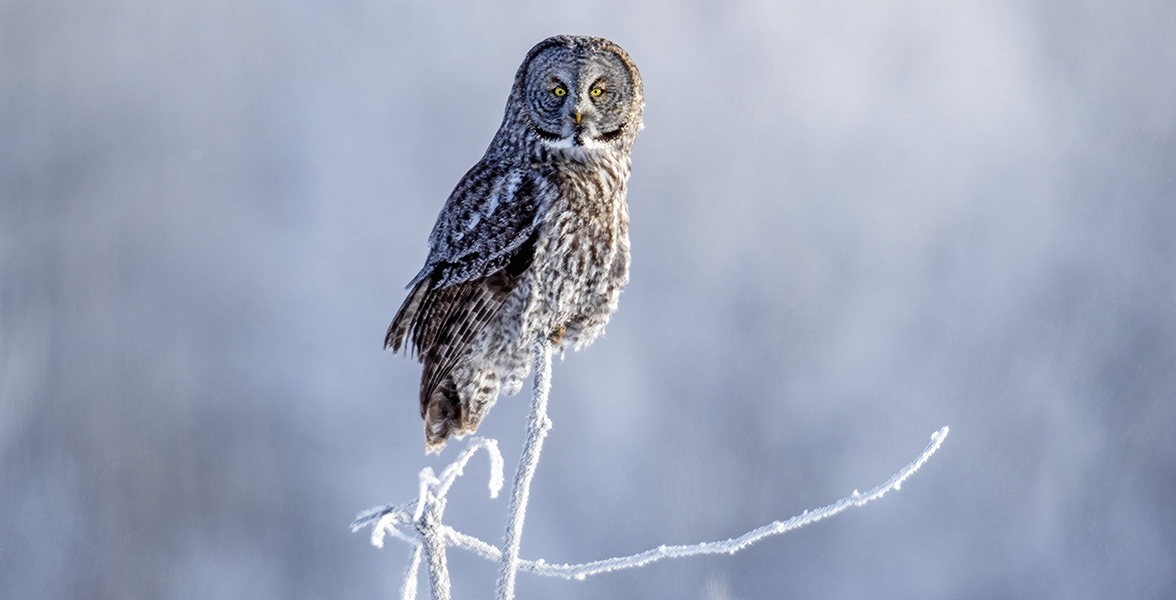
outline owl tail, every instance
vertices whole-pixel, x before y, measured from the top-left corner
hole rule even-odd
[[[486,414],[496,401],[500,389],[499,378],[492,369],[479,369],[471,373],[463,368],[454,374],[465,376],[459,392],[453,375],[445,377],[423,404],[422,409],[427,453],[440,452],[451,435],[459,438],[475,432]]]
[[[436,387],[422,406],[422,416],[425,422],[424,426],[426,453],[439,453],[445,446],[450,435],[460,428],[462,408],[460,400],[450,378],[446,378]]]

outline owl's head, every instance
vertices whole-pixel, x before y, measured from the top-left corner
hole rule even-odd
[[[643,103],[642,84],[637,68],[623,49],[611,41],[598,37],[560,35],[549,38],[533,47],[518,70],[505,118],[528,128],[527,136],[550,148],[616,149],[628,152],[641,125]]]

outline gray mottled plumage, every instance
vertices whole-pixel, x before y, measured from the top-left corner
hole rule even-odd
[[[408,337],[423,365],[420,396],[427,451],[440,451],[449,436],[473,433],[501,391],[516,394],[529,371],[531,343],[544,335],[562,348],[587,346],[602,332],[628,279],[629,251],[626,191],[630,170],[630,151],[641,124],[643,104],[641,77],[625,51],[611,41],[596,37],[554,36],[534,46],[517,71],[501,126],[482,159],[463,176],[443,207],[429,239],[430,251],[424,267],[409,284],[410,292],[388,329],[385,346],[398,352]]]

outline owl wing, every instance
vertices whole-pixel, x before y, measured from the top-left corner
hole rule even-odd
[[[479,163],[465,175],[447,201],[430,236],[430,253],[424,267],[410,283],[411,291],[391,323],[385,339],[385,347],[398,351],[408,336],[424,368],[421,385],[422,412],[431,396],[484,327],[494,317],[531,263],[538,229],[540,204],[555,189],[552,180],[535,170],[492,163]]]

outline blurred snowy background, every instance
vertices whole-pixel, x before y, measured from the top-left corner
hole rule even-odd
[[[413,498],[419,469],[446,465],[460,447],[426,458],[417,408],[418,364],[381,351],[382,334],[426,254],[425,240],[441,203],[497,130],[514,71],[531,45],[556,32],[603,35],[623,45],[646,81],[646,126],[634,150],[630,191],[633,277],[604,339],[555,367],[551,435],[538,470],[521,554],[574,563],[662,545],[722,539],[878,484],[921,451],[934,429],[952,427],[945,448],[895,496],[731,556],[693,558],[572,582],[519,575],[519,597],[704,599],[851,598],[1176,598],[1176,22],[1173,2],[535,2],[499,3],[243,0],[0,1],[0,598],[394,598],[409,548],[393,540],[381,551],[346,526],[361,508]],[[500,541],[507,498],[487,499],[485,458],[476,458],[451,494],[447,522],[490,541]],[[482,427],[514,464],[522,441],[527,394],[501,400]],[[458,551],[450,553],[456,597],[489,598],[496,567]]]

